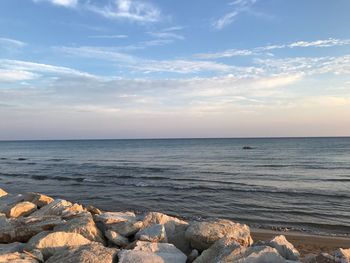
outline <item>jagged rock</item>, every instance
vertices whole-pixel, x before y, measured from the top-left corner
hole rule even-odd
[[[90,213],[86,212],[77,215],[69,220],[64,224],[55,227],[53,231],[60,231],[76,233],[80,234],[86,238],[92,241],[101,242],[99,243],[105,244],[105,240],[104,240],[102,232],[98,229]]]
[[[125,237],[116,232],[111,230],[107,230],[105,233],[105,235],[109,241],[116,245],[120,247],[127,247],[125,246],[129,245],[129,240]]]
[[[281,235],[274,237],[272,240],[267,243],[267,245],[276,249],[282,257],[283,256],[285,259],[290,260],[298,260],[300,255],[300,254],[290,242],[288,242],[284,235]]]
[[[24,200],[24,196],[20,194],[19,195],[15,195],[7,194],[7,195],[0,197],[0,213],[4,213],[6,214],[10,208],[18,203],[23,202]]]
[[[199,255],[199,254],[198,250],[194,249],[194,251],[193,249],[189,255],[188,255],[187,259],[187,263],[192,263]]]
[[[132,221],[135,222],[136,220],[137,222],[135,213],[131,212],[107,212],[99,214],[98,214],[94,216],[94,220],[97,222],[100,222],[106,225],[122,222],[128,221]]]
[[[0,244],[0,254],[5,254],[17,252],[22,252],[24,248],[25,243],[15,242],[14,243],[6,244]]]
[[[337,259],[333,256],[327,253],[319,253],[316,257],[316,262],[319,263],[344,263],[340,261],[342,260]]]
[[[227,257],[226,261],[222,261],[224,262],[251,263],[286,263],[286,260],[280,255],[276,249],[268,246],[264,247],[255,247],[246,249],[245,257],[240,259],[235,260],[229,259]]]
[[[26,251],[27,250],[39,249],[42,253],[45,259],[51,256],[55,253],[62,250],[66,249],[71,246],[79,246],[91,243],[92,242],[81,235],[76,233],[60,232],[54,232],[44,231],[32,237],[28,242],[25,247]]]
[[[156,224],[160,224],[164,225],[167,237],[168,243],[174,244],[178,248],[183,252],[187,254],[191,252],[190,243],[185,237],[185,233],[188,226],[187,222],[177,218],[166,215],[162,213],[156,212],[149,212],[144,216],[143,223],[143,228]]]
[[[68,263],[112,263],[114,258],[117,254],[118,250],[113,248],[107,248],[103,246],[99,243],[92,243],[85,245],[71,248],[60,253],[56,253],[45,262],[48,263],[63,263],[61,262]]]
[[[39,249],[34,249],[29,252],[25,250],[22,252],[24,253],[28,255],[29,255],[34,258],[40,262],[44,262],[44,260],[45,262],[44,257],[42,253]]]
[[[54,199],[48,196],[42,194],[31,192],[29,192],[24,195],[24,200],[27,201],[34,203],[36,206],[40,208],[53,202],[54,200]]]
[[[36,210],[37,210],[37,206],[31,202],[25,201],[16,204],[9,208],[6,214],[8,218],[9,217],[16,218],[18,217],[30,215],[32,213]]]
[[[212,263],[221,262],[223,258],[224,258],[231,254],[232,251],[238,248],[240,248],[240,245],[233,239],[226,238],[222,238],[215,242],[211,247],[206,250],[204,250],[200,256],[195,259],[194,263]]]
[[[41,263],[37,259],[25,253],[13,252],[15,253],[0,254],[0,263]]]
[[[85,211],[81,205],[76,204],[72,204],[71,202],[65,200],[59,199],[57,199],[52,202],[44,206],[40,209],[33,213],[32,216],[45,216],[50,215],[63,216],[68,217],[84,211]]]
[[[350,249],[345,249],[339,248],[341,249],[336,250],[334,254],[336,259],[340,259],[342,263],[350,263]]]
[[[33,236],[43,231],[48,230],[52,230],[55,226],[65,223],[61,218],[53,216],[35,217],[31,216],[29,217],[14,218],[8,219],[0,217],[0,243],[25,242],[26,242]]]
[[[167,237],[164,225],[159,224],[155,224],[142,229],[138,232],[136,233],[135,238],[142,241],[157,242],[162,242],[167,243]]]
[[[250,230],[248,226],[243,224],[235,223],[229,220],[215,220],[217,221],[194,222],[190,224],[186,231],[185,235],[187,239],[191,242],[192,247],[202,251],[208,248],[218,240],[224,237],[228,238],[233,239],[243,246],[248,246],[252,244],[252,239],[250,235]]]
[[[1,188],[0,189],[0,197],[6,196],[8,193]]]
[[[127,237],[131,236],[135,234],[140,230],[143,225],[142,226],[142,221],[138,221],[134,222],[124,221],[125,222],[115,223],[108,226],[109,229],[114,231],[118,233],[123,236]]]
[[[178,249],[174,245],[166,243],[154,243],[142,241],[137,241],[134,250],[123,250],[118,253],[119,263],[136,263],[134,262],[143,263],[185,263],[187,258],[185,254],[184,254]]]
[[[91,205],[90,205],[86,207],[87,208],[85,209],[93,215],[98,215],[102,214],[101,210]]]

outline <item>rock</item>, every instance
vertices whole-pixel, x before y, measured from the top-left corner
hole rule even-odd
[[[46,263],[63,263],[61,262],[68,263],[112,263],[114,258],[117,254],[118,250],[113,248],[107,248],[99,243],[93,243],[85,245],[71,248],[60,253],[55,254],[46,261]]]
[[[98,215],[102,214],[101,210],[100,210],[97,208],[91,205],[90,205],[86,207],[86,210],[89,212],[93,215]]]
[[[8,193],[7,192],[0,188],[0,197],[6,196]]]
[[[186,255],[184,254],[172,244],[164,243],[154,243],[142,241],[137,241],[134,250],[122,250],[118,255],[119,263],[132,263],[136,262],[141,263],[185,263],[187,259]]]
[[[34,204],[30,202],[25,201],[16,204],[9,208],[9,209],[6,214],[8,216],[6,217],[10,217],[17,218],[18,217],[30,215],[32,213],[36,210],[37,210],[37,206]]]
[[[43,231],[52,230],[55,226],[65,223],[61,218],[53,216],[35,217],[31,216],[29,217],[14,218],[8,219],[4,218],[4,219],[0,218],[0,243],[25,242],[26,242],[33,236]]]
[[[350,249],[345,249],[339,248],[341,249],[336,250],[334,254],[335,254],[335,258],[339,260],[341,260],[342,263],[350,263]]]
[[[5,244],[0,244],[0,254],[5,254],[17,252],[22,252],[24,248],[24,244],[19,242],[13,242],[15,243]]]
[[[105,235],[109,241],[116,245],[120,247],[127,247],[125,246],[129,245],[129,240],[125,237],[116,232],[111,230],[107,230],[105,233]]]
[[[25,253],[13,252],[15,253],[0,254],[0,263],[41,263],[37,259]]]
[[[187,259],[187,263],[190,263],[194,261],[199,255],[199,254],[198,250],[194,249],[194,251],[193,249],[189,255],[188,255]]]
[[[304,263],[317,263],[316,260],[316,256],[318,255],[314,254],[309,254],[305,255],[305,256],[302,261]]]
[[[241,148],[244,150],[248,150],[255,149],[253,147],[249,146],[245,146]]]
[[[94,220],[97,222],[100,222],[106,225],[122,222],[128,221],[132,221],[135,222],[136,220],[137,222],[135,213],[131,212],[107,212],[99,214],[98,214],[94,216]]]
[[[187,229],[185,235],[186,239],[190,241],[192,247],[202,251],[208,248],[218,240],[224,237],[228,238],[233,239],[243,246],[248,246],[252,244],[252,239],[250,235],[250,230],[248,226],[243,224],[235,223],[229,220],[217,220],[215,221],[193,222]]]
[[[24,194],[24,200],[27,201],[34,203],[36,206],[40,208],[53,202],[54,200],[54,199],[48,196],[42,194],[31,192]]]
[[[33,258],[39,261],[40,262],[44,262],[44,260],[45,262],[44,257],[40,250],[36,249],[33,249],[33,250],[29,252],[24,250],[23,253],[24,253],[31,256]]]
[[[71,246],[77,246],[86,245],[92,242],[81,235],[76,233],[60,232],[54,232],[44,231],[32,237],[28,242],[25,247],[26,251],[27,250],[39,249],[42,253],[45,259],[51,256],[57,252],[66,249]]]
[[[278,251],[281,256],[288,260],[298,260],[300,255],[300,254],[291,243],[287,241],[284,235],[280,235],[275,237],[270,241],[269,241],[267,245],[274,248]]]
[[[137,233],[141,228],[143,226],[142,221],[138,221],[134,222],[124,221],[125,222],[115,223],[108,226],[109,229],[114,231],[125,237],[129,237]]]
[[[22,195],[13,195],[7,194],[7,195],[0,197],[0,213],[7,213],[9,209],[18,203],[24,201],[24,196]]]
[[[319,253],[316,257],[316,262],[319,263],[344,263],[340,261],[342,260],[337,259],[333,256],[327,253]]]
[[[69,220],[64,224],[55,227],[53,231],[60,231],[76,233],[80,234],[91,241],[101,242],[99,243],[105,244],[105,241],[102,233],[97,227],[90,213],[86,212],[77,215]]]
[[[143,223],[143,228],[156,224],[160,224],[164,225],[168,243],[174,244],[178,248],[183,252],[187,254],[191,252],[190,243],[185,237],[185,233],[188,226],[187,222],[177,218],[173,217],[157,212],[149,212],[144,216]]]
[[[135,238],[142,241],[157,242],[162,242],[167,243],[167,238],[164,225],[158,224],[156,224],[142,229],[138,232],[136,233]]]
[[[223,262],[227,262],[248,263],[286,263],[286,260],[280,255],[276,249],[268,246],[264,246],[266,247],[256,247],[251,249],[247,249],[245,255],[246,257],[240,259],[234,260],[230,259]],[[259,248],[258,250],[256,249]]]
[[[40,209],[33,213],[32,216],[44,216],[53,215],[60,216],[69,217],[78,213],[85,211],[81,205],[77,204],[73,204],[70,202],[65,200],[59,199],[57,199],[52,202],[44,206]]]
[[[209,249],[203,251],[201,255],[197,257],[194,263],[212,263],[221,262],[223,258],[224,258],[231,254],[233,250],[234,250],[241,247],[240,246],[234,239],[225,238],[220,239],[213,244]]]

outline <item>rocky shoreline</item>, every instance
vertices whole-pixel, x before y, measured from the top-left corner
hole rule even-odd
[[[251,263],[295,262],[316,263],[350,263],[350,251],[349,247],[336,249],[333,253],[322,253],[305,255],[301,256],[297,249],[281,234],[266,241],[253,240],[250,229],[247,225],[236,223],[229,220],[186,221],[157,212],[150,212],[139,214],[132,212],[106,212],[92,206],[85,206],[60,199],[55,199],[39,193],[10,194],[0,188],[0,262],[25,263],[38,263],[42,262],[53,263],[63,262],[72,263],[88,262],[93,263],[115,262],[126,263],[136,262],[141,263],[207,263],[228,262]]]

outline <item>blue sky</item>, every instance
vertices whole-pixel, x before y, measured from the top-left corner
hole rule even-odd
[[[327,0],[231,0],[223,1],[195,0],[191,1],[119,0],[1,0],[0,8],[0,139],[126,138],[187,137],[311,136],[350,135],[350,2],[346,0],[331,1]]]

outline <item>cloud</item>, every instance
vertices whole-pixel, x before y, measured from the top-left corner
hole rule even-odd
[[[120,34],[118,35],[99,35],[89,36],[89,38],[102,39],[123,39],[128,38],[128,35]]]
[[[32,0],[35,2],[40,2],[45,1],[49,2],[54,5],[70,8],[76,7],[78,4],[78,0]]]
[[[249,9],[258,1],[256,0],[235,0],[237,1],[233,1],[228,5],[233,6],[233,10],[227,13],[218,19],[215,20],[212,24],[213,28],[217,30],[221,30],[225,27],[233,23],[236,17],[242,13],[243,13],[250,10]]]
[[[101,15],[107,18],[114,19],[122,19],[132,21],[145,23],[150,22],[158,22],[161,18],[161,12],[159,8],[150,3],[144,1],[132,0],[117,0],[112,4],[107,6],[101,7],[95,5],[87,4],[86,3],[85,8],[91,11]]]
[[[0,67],[0,83],[3,82],[14,82],[30,80],[37,78],[39,75],[34,73],[22,70],[9,70],[1,69]]]
[[[9,38],[1,37],[0,38],[0,47],[2,47],[6,49],[15,49],[22,48],[27,45],[26,43],[21,41]]]
[[[206,53],[196,54],[195,57],[205,59],[212,59],[227,58],[239,56],[244,56],[259,55],[264,54],[264,52],[270,51],[278,49],[282,49],[305,48],[311,48],[309,47],[318,48],[323,48],[350,45],[350,39],[339,39],[329,38],[329,39],[310,41],[299,41],[286,44],[267,45],[250,49],[229,49],[224,51],[212,53]]]

